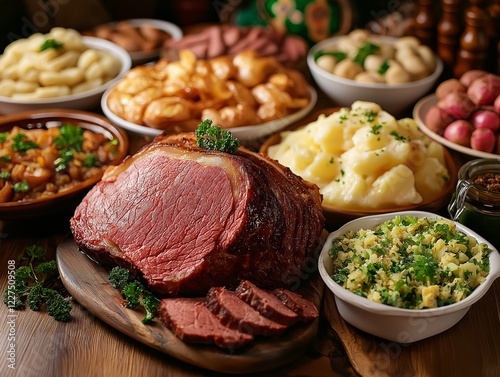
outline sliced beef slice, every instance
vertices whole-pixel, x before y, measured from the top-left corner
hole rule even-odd
[[[235,292],[229,290],[223,287],[214,287],[209,290],[206,299],[206,304],[210,311],[216,315],[222,323],[230,328],[236,329],[242,332],[256,336],[259,335],[270,336],[279,334],[286,330],[287,326],[280,324],[262,316],[260,313],[238,297]]]
[[[203,344],[214,344],[221,348],[230,350],[240,348],[249,343],[253,340],[253,336],[228,327],[223,325],[213,313],[206,306],[203,299],[185,298],[166,298],[161,300],[159,308],[159,316],[163,323],[180,339],[188,343]]]
[[[311,301],[304,298],[300,295],[296,293],[286,289],[281,288],[277,288],[273,290],[273,294],[287,307],[296,313],[300,316],[302,321],[308,322],[318,317],[319,315],[318,309],[316,307]]]
[[[285,306],[271,291],[259,288],[254,284],[247,280],[242,280],[235,291],[237,296],[254,308],[265,317],[271,320],[287,326],[290,326],[300,321],[300,316],[296,313]]]

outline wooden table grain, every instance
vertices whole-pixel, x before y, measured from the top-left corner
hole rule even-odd
[[[251,375],[260,377],[500,377],[500,279],[497,279],[486,295],[477,302],[457,325],[442,334],[408,345],[404,345],[374,337],[355,328],[344,321],[338,313],[332,294],[326,289],[322,301],[318,335],[301,357],[291,361],[288,365],[263,373]],[[58,322],[44,312],[34,312],[29,309],[10,313],[4,303],[0,304],[0,376],[11,377],[117,377],[154,376],[181,377],[220,376],[220,373],[212,372],[187,364],[151,348],[119,332],[96,317],[77,302],[72,301],[71,321],[64,323]],[[57,245],[69,234],[69,219],[72,211],[68,209],[41,219],[30,219],[22,221],[0,221],[0,290],[2,297],[7,285],[7,270],[9,261],[16,261],[26,247],[35,244],[46,248],[50,257],[55,257]],[[135,151],[150,140],[131,138],[131,152]],[[316,110],[333,106],[320,92]],[[9,354],[14,353],[15,369],[9,368]],[[458,163],[462,163],[468,158],[455,155]],[[14,330],[14,341],[12,337],[11,326]]]

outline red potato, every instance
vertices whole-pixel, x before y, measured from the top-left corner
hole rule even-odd
[[[471,122],[475,128],[485,128],[490,129],[494,132],[497,132],[500,128],[500,116],[496,112],[489,109],[479,109],[474,112],[471,118]]]
[[[468,147],[470,144],[470,140],[474,129],[471,123],[465,120],[461,119],[460,120],[456,120],[449,124],[444,131],[443,136],[448,140],[455,143]]]
[[[447,115],[446,111],[442,109],[437,106],[432,106],[427,113],[425,119],[425,125],[431,130],[435,132],[440,135],[442,135],[447,126],[455,119],[448,114]]]
[[[486,74],[474,80],[469,86],[467,90],[467,95],[473,103],[478,106],[489,105],[493,104],[495,100],[500,94],[500,76],[492,74]]]
[[[476,108],[475,104],[471,101],[465,93],[457,92],[451,92],[446,95],[443,99],[439,100],[437,106],[442,109],[448,114],[453,117],[459,119],[465,119],[469,118],[472,113]]]
[[[499,113],[500,113],[500,94],[495,100],[493,104],[493,106],[496,112]]]
[[[478,128],[473,131],[470,140],[470,144],[472,149],[491,153],[494,150],[497,139],[494,133],[491,129],[483,128]]]
[[[476,79],[488,73],[489,72],[487,72],[483,70],[470,70],[464,73],[463,73],[459,79],[460,83],[466,87],[467,87]]]
[[[455,92],[459,92],[466,93],[467,89],[458,79],[453,78],[444,81],[440,84],[438,86],[436,89],[435,93],[436,95],[439,99],[443,99],[448,93]]]

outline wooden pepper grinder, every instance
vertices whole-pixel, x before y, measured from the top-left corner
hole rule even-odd
[[[460,45],[454,70],[454,76],[458,78],[465,72],[472,69],[486,69],[489,41],[487,33],[487,28],[489,20],[489,16],[484,5],[484,1],[474,0],[469,0],[470,5],[465,12],[465,28],[460,39]]]
[[[424,44],[432,48],[434,48],[436,44],[435,38],[436,34],[436,26],[437,20],[436,13],[434,8],[435,2],[432,0],[418,0],[418,6],[416,14],[414,18],[414,33],[417,38]]]
[[[438,55],[444,63],[446,76],[451,76],[459,47],[459,42],[460,36],[463,30],[462,14],[463,8],[463,0],[441,0],[441,5],[442,13],[437,25],[437,44],[436,48]]]

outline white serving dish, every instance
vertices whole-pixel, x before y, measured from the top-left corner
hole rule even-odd
[[[498,159],[500,155],[477,150],[455,143],[445,138],[428,128],[425,123],[425,118],[430,108],[438,103],[438,99],[435,94],[431,94],[418,101],[413,110],[413,116],[420,130],[428,136],[446,147],[467,155],[480,158],[491,158]]]
[[[132,62],[129,53],[124,49],[109,41],[99,38],[83,36],[83,41],[88,47],[107,51],[117,57],[121,63],[121,69],[117,76],[100,86],[91,90],[76,94],[71,95],[41,99],[26,100],[16,99],[10,97],[0,96],[0,114],[12,114],[25,111],[56,108],[63,109],[90,110],[98,108],[101,97],[105,90],[117,82],[130,70]]]
[[[170,22],[157,19],[153,19],[142,18],[138,19],[131,19],[125,20],[135,27],[138,27],[145,24],[149,25],[159,30],[161,30],[169,34],[173,40],[177,40],[183,37],[183,33],[180,27]],[[160,54],[161,48],[158,48],[147,52],[137,51],[133,51],[129,52],[131,57],[133,66],[144,64],[153,61],[158,58]],[[105,25],[111,26],[115,26],[118,22],[112,22]]]
[[[316,52],[335,45],[340,37],[337,36],[323,40],[312,47],[308,53],[307,58],[307,63],[313,78],[318,86],[328,97],[332,99],[334,105],[344,107],[351,106],[354,101],[359,100],[371,101],[380,104],[382,109],[394,115],[398,115],[412,106],[421,98],[429,92],[441,74],[443,69],[443,64],[440,58],[435,55],[436,63],[436,69],[432,74],[422,79],[407,83],[395,85],[383,84],[360,83],[353,80],[340,77],[326,71],[318,66],[314,60],[314,55]],[[397,38],[378,36],[382,40],[392,44]]]
[[[241,141],[247,141],[259,139],[281,130],[287,126],[305,117],[315,106],[317,99],[317,92],[309,86],[310,98],[309,104],[305,107],[294,113],[279,119],[261,124],[237,127],[226,129]],[[164,132],[162,130],[133,123],[126,120],[118,116],[110,110],[107,104],[107,100],[114,87],[109,87],[102,96],[101,103],[102,110],[106,117],[116,125],[134,134],[141,136],[147,136],[154,137]]]
[[[479,300],[488,290],[496,278],[500,276],[500,253],[494,246],[472,230],[456,222],[458,229],[482,242],[487,243],[491,250],[490,257],[490,271],[485,281],[474,290],[472,294],[462,301],[446,306],[421,310],[406,309],[398,308],[374,302],[351,292],[334,282],[330,275],[333,269],[333,262],[328,252],[333,239],[340,236],[350,230],[367,229],[372,229],[379,224],[395,217],[396,215],[441,218],[443,217],[429,212],[419,211],[405,211],[364,217],[351,221],[329,235],[319,256],[319,272],[327,287],[333,292],[338,310],[345,321],[366,332],[384,339],[401,343],[412,343],[433,336],[447,330],[459,322],[473,304]]]

